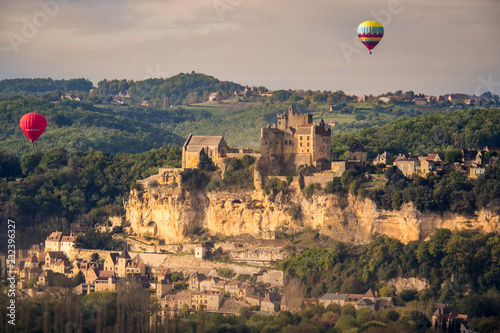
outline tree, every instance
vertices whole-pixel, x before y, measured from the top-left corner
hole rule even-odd
[[[189,306],[187,304],[183,304],[183,306],[181,308],[180,313],[183,317],[184,319],[186,316],[189,312]]]
[[[363,291],[363,286],[359,280],[354,276],[351,276],[346,279],[343,282],[340,288],[340,292],[342,293],[353,294],[361,294]]]
[[[304,286],[302,282],[299,278],[290,278],[286,286],[284,287],[284,291],[283,295],[286,296],[286,305],[288,309],[292,310],[296,310],[300,309],[304,292]]]
[[[456,162],[460,163],[461,162],[463,157],[462,152],[460,149],[454,149],[447,151],[445,154],[445,161],[450,164],[452,164]]]
[[[97,253],[93,253],[91,257],[91,261],[94,262],[100,261],[99,260],[99,254]]]
[[[22,170],[23,175],[27,176],[31,174],[39,164],[43,156],[44,155],[40,152],[35,152],[37,153],[32,153],[24,155],[21,159],[20,161],[20,165]]]

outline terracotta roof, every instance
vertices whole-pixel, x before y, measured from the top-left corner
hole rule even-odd
[[[301,135],[306,135],[311,134],[311,129],[309,128],[299,127],[296,132],[296,134]]]
[[[275,292],[270,292],[266,294],[266,295],[262,301],[262,302],[266,302],[279,303],[281,302],[281,295]]]
[[[52,241],[60,241],[60,240],[62,236],[62,232],[53,232],[47,239],[47,240]]]
[[[60,251],[48,251],[47,254],[51,258],[64,258],[62,259],[66,258],[66,256],[64,252]]]

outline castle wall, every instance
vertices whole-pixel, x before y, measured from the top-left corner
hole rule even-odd
[[[328,172],[324,173],[316,173],[311,175],[305,176],[304,177],[304,186],[307,186],[314,183],[318,183],[324,188],[328,182],[332,181],[334,176],[334,173]]]
[[[298,153],[296,154],[291,154],[285,161],[285,167],[283,171],[286,174],[295,174],[296,171],[298,166],[303,165],[311,165],[311,155],[307,153]]]
[[[346,161],[332,161],[331,164],[331,171],[341,175],[346,169]]]

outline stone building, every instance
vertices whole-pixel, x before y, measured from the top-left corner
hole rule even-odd
[[[312,115],[307,113],[300,114],[295,112],[293,106],[289,106],[288,113],[277,114],[277,123],[273,124],[261,129],[261,154],[264,159],[276,159],[284,168],[283,173],[294,173],[299,165],[312,165],[321,170],[326,170],[330,169],[331,157],[331,131],[322,119],[319,125],[314,125]]]

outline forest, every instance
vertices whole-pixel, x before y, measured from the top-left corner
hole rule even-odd
[[[127,91],[132,98],[139,100],[146,100],[161,104],[165,97],[168,99],[168,104],[175,105],[181,105],[186,102],[190,104],[208,100],[208,96],[212,93],[218,91],[222,93],[227,97],[236,91],[243,90],[242,86],[233,82],[221,81],[211,76],[192,72],[193,73],[181,73],[166,79],[160,78],[152,78],[141,81],[125,80],[103,80],[98,83],[95,93],[106,96],[111,95],[117,95],[121,92]]]
[[[50,78],[40,78],[36,79],[8,79],[0,80],[0,96],[4,97],[25,96],[39,96],[37,97],[45,96],[56,91],[61,91],[67,93],[89,93],[93,86],[93,83],[87,79],[54,80]]]
[[[495,109],[469,109],[460,111],[444,112],[437,112],[411,118],[400,119],[380,127],[365,128],[355,133],[339,134],[332,135],[332,153],[334,157],[340,157],[356,143],[362,144],[369,153],[369,158],[373,158],[378,154],[385,151],[395,154],[403,153],[421,156],[436,152],[445,152],[454,148],[463,149],[482,149],[487,146],[494,147],[500,146],[500,132],[499,111]]]

